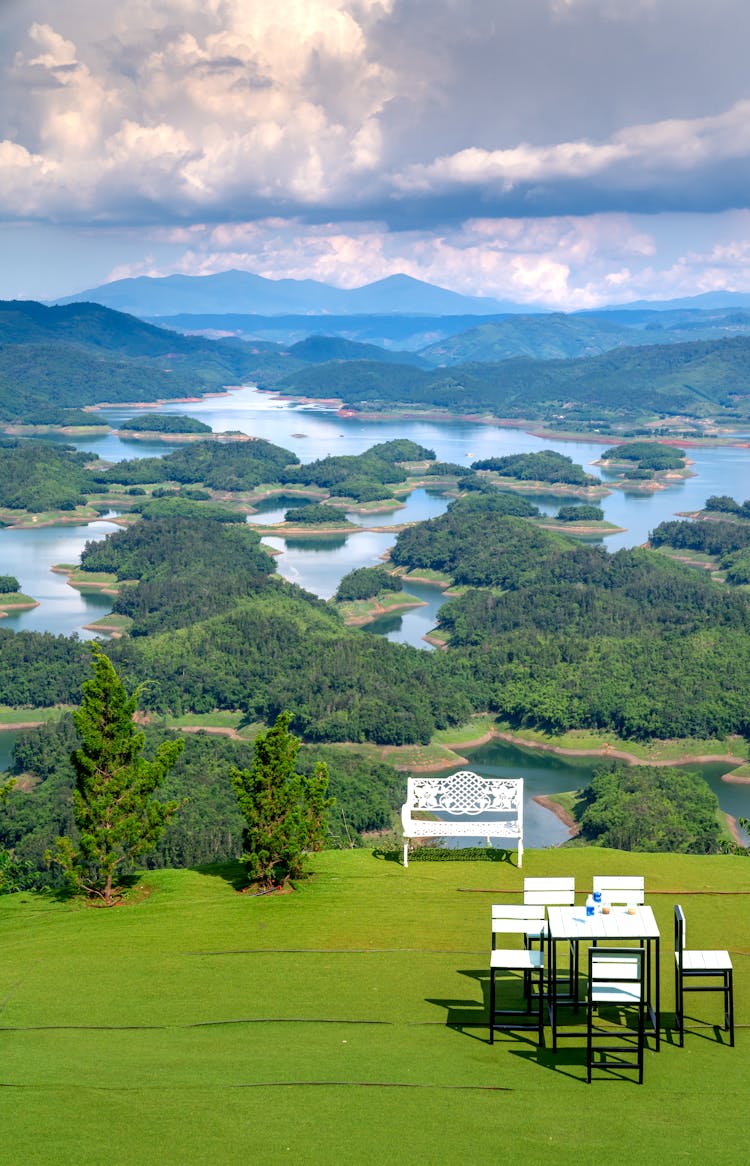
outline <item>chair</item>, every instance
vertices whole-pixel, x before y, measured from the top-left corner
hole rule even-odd
[[[525,941],[543,940],[547,932],[545,917],[546,910],[544,905],[534,906],[497,904],[493,904],[491,908],[492,932],[492,949],[496,948],[496,935],[501,934],[519,934],[521,930],[518,925],[519,921],[523,924]]]
[[[525,906],[537,905],[550,906],[572,906],[575,902],[575,877],[526,877],[524,881],[523,897]],[[569,971],[567,978],[570,997],[574,996],[574,984],[577,980],[578,972],[577,956],[578,946],[571,941]]]
[[[490,956],[489,1040],[492,1044],[497,1031],[512,1031],[537,1030],[539,1043],[543,1044],[544,1014],[544,949],[532,950],[529,946],[529,937],[542,938],[546,932],[543,909],[535,908],[504,907],[495,904],[492,917],[493,945]],[[525,1008],[497,1008],[497,972],[522,972]],[[521,936],[523,941],[523,947],[499,948],[495,946],[497,934]],[[537,1007],[535,1018],[532,1010],[535,1000]]]
[[[675,1021],[680,1047],[684,1047],[684,992],[722,992],[724,1005],[724,1031],[729,1031],[729,1045],[734,1047],[734,1018],[733,969],[728,950],[703,950],[686,948],[686,925],[684,913],[680,905],[675,905],[674,912],[675,973]],[[691,982],[703,978],[719,979],[720,983],[698,984]]]
[[[645,882],[643,876],[605,876],[593,876],[593,892],[600,891],[603,899],[615,905],[634,903],[638,905],[643,905],[645,901]]]
[[[524,881],[524,905],[573,905],[575,901],[575,879],[571,877],[545,878],[536,878],[526,877]]]
[[[587,1082],[591,1083],[594,1064],[611,1070],[637,1069],[639,1085],[643,1083],[646,999],[645,978],[645,952],[643,948],[593,947],[589,949],[588,970],[587,1015]],[[636,1009],[635,1027],[625,1025],[594,1027],[595,1009],[607,1005],[622,1009]]]

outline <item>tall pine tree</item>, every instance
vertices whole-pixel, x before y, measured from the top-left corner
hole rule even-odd
[[[323,848],[325,816],[334,799],[327,799],[328,771],[324,763],[318,763],[311,775],[302,775],[294,771],[301,740],[289,732],[290,714],[285,712],[279,715],[273,727],[258,736],[255,742],[252,767],[244,770],[232,769],[231,777],[239,807],[247,822],[243,835],[245,850],[243,857],[250,881],[262,887],[285,885],[304,874],[306,854]]]
[[[185,745],[182,739],[161,743],[152,761],[143,759],[144,735],[133,722],[141,689],[128,694],[111,661],[98,645],[94,645],[93,677],[83,683],[82,706],[72,715],[81,743],[71,756],[76,775],[74,798],[74,819],[80,835],[77,849],[71,837],[58,838],[55,858],[77,888],[102,899],[105,905],[112,905],[117,897],[117,877],[133,865],[135,860],[155,846],[180,804],[175,801],[161,803],[151,796],[177,760]]]

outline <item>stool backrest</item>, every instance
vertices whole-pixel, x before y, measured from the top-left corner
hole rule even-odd
[[[682,958],[686,943],[686,923],[684,914],[681,907],[678,903],[674,908],[674,943],[675,951],[680,967],[682,966]]]
[[[524,904],[529,905],[562,906],[573,905],[575,900],[575,879],[571,877],[557,877],[553,878],[524,878]]]
[[[602,898],[614,904],[634,903],[638,905],[643,905],[645,900],[645,881],[643,876],[593,876],[593,890],[601,892]]]

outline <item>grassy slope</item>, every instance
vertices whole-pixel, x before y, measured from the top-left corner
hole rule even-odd
[[[0,898],[0,991],[2,1059],[0,1105],[5,1160],[16,1163],[139,1164],[356,1163],[498,1163],[511,1145],[513,1157],[529,1163],[615,1161],[665,1161],[734,1163],[742,1156],[737,1124],[750,1086],[747,1033],[740,1028],[736,1050],[691,1033],[682,1051],[665,1040],[661,1054],[648,1053],[645,1086],[624,1082],[583,1084],[582,1050],[569,1043],[555,1056],[518,1037],[487,1044],[483,997],[487,991],[489,904],[518,894],[522,877],[513,864],[421,862],[407,871],[364,852],[333,852],[316,857],[317,876],[293,896],[238,896],[217,870],[149,873],[143,880],[154,892],[140,904],[105,912],[23,895]],[[750,863],[746,859],[629,855],[592,850],[527,852],[524,875],[575,873],[578,886],[585,889],[593,873],[645,873],[664,938],[662,1003],[666,1025],[671,1022],[671,915],[678,896],[686,909],[691,943],[731,948],[740,1026],[750,1019]],[[717,1016],[716,1001],[698,996],[705,1015]]]

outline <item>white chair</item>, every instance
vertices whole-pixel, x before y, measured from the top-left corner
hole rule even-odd
[[[646,1002],[645,975],[646,960],[644,948],[592,947],[589,951],[587,1009],[587,1082],[591,1083],[594,1065],[610,1070],[637,1069],[639,1085],[643,1083]],[[609,1023],[595,1027],[595,1011],[602,1006],[609,1006],[619,1009],[635,1009],[635,1027]]]
[[[563,906],[568,905],[573,905],[575,901],[575,879],[571,877],[544,878],[538,877],[526,877],[524,881],[523,899],[525,905]]]
[[[489,1040],[493,1044],[495,1032],[537,1030],[539,1043],[543,1044],[544,1014],[544,947],[533,951],[528,944],[529,936],[543,937],[545,925],[543,908],[523,908],[494,905],[492,918],[493,944],[490,956]],[[497,1008],[497,976],[498,972],[521,973],[525,1004],[523,1008]],[[523,946],[496,948],[495,943],[497,934],[520,937]],[[534,1001],[537,1005],[536,1017],[533,1013]]]
[[[643,876],[605,876],[593,876],[593,892],[601,891],[602,899],[616,905],[633,903],[637,905],[643,905],[645,901],[645,881]]]
[[[493,904],[491,909],[492,939],[492,948],[496,948],[496,935],[501,934],[520,934],[519,921],[524,925],[524,932],[526,940],[541,940],[546,936],[547,930],[545,916],[546,910],[544,905],[534,906],[497,904]]]
[[[575,902],[575,878],[567,877],[525,877],[523,895],[525,905],[543,905],[545,909],[549,906],[572,906]],[[575,986],[578,975],[578,945],[571,942],[570,947],[569,971],[567,977],[561,978],[559,982],[568,984],[568,993],[571,999],[575,997]]]
[[[723,993],[724,1013],[724,1030],[729,1032],[729,1044],[734,1047],[734,1018],[733,969],[728,950],[686,949],[686,928],[685,917],[680,905],[675,905],[675,1021],[680,1047],[684,1046],[684,992],[719,992]],[[720,983],[696,984],[695,980],[704,978],[719,979]]]

